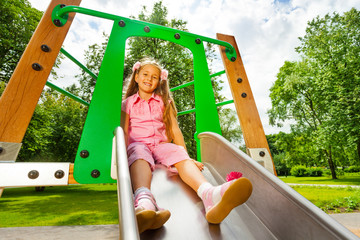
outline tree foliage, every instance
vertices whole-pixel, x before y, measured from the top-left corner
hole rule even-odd
[[[307,157],[318,163],[326,159],[332,172],[332,177],[336,178],[335,169],[337,165],[351,164],[359,161],[360,151],[360,70],[358,66],[360,62],[360,12],[353,8],[341,16],[336,13],[332,15],[328,14],[322,18],[318,17],[308,23],[305,36],[300,38],[301,44],[296,50],[301,56],[301,61],[287,62],[281,67],[276,80],[270,91],[272,106],[268,113],[270,117],[270,123],[280,125],[286,120],[293,120],[292,128],[293,138],[306,138],[305,147],[312,150],[309,154],[303,148],[303,162]]]
[[[8,82],[18,62],[38,23],[42,16],[42,12],[34,8],[32,8],[30,3],[26,0],[2,0],[0,3],[0,40],[0,81],[4,82]]]
[[[82,105],[69,98],[52,91],[53,90],[47,90],[42,96],[41,103],[37,105],[32,119],[23,140],[23,146],[19,156],[19,161],[57,161],[72,162],[74,161],[82,130],[83,125],[85,120],[86,108]]]

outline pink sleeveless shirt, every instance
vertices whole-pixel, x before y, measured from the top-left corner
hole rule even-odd
[[[140,142],[154,146],[158,145],[159,143],[168,141],[166,135],[165,125],[163,121],[164,104],[161,97],[157,95],[153,94],[148,101],[141,98],[138,93],[137,93],[125,99],[122,103],[122,111],[126,112],[129,116],[128,143],[129,145],[134,142]]]

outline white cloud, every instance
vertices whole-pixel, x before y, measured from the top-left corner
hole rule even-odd
[[[360,0],[294,0],[284,1],[262,0],[224,0],[220,1],[200,0],[183,0],[179,1],[163,0],[163,4],[168,8],[169,18],[175,18],[187,21],[189,31],[197,34],[215,38],[217,32],[235,36],[253,92],[266,134],[277,133],[279,129],[269,126],[266,111],[271,108],[269,89],[276,79],[277,72],[286,60],[296,60],[298,57],[294,49],[299,43],[298,37],[303,36],[308,22],[319,15],[323,16],[327,13],[337,12],[342,13],[349,10],[353,7],[360,9]],[[66,49],[79,60],[83,61],[83,54],[88,45],[102,42],[102,32],[110,33],[112,24],[108,21],[82,15],[78,15],[75,20],[64,43]],[[81,3],[82,7],[88,8],[126,17],[138,15],[144,4],[150,10],[155,0],[144,1],[140,0],[127,1],[123,0],[86,0]],[[65,62],[62,67],[62,72],[65,76],[63,85],[69,84],[77,68],[73,63]],[[42,11],[46,10],[49,1],[30,0],[32,5]],[[216,71],[221,62],[221,58],[219,58],[220,63],[215,63]],[[229,94],[229,89],[225,89],[224,93]]]

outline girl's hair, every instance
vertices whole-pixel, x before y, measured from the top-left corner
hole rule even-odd
[[[164,105],[163,121],[165,125],[166,129],[166,136],[170,142],[173,140],[174,136],[172,129],[171,114],[171,109],[176,119],[177,113],[176,107],[174,101],[171,95],[169,88],[168,80],[159,80],[158,85],[154,92],[154,93],[158,95],[162,98]],[[141,64],[139,68],[132,72],[127,89],[125,96],[125,99],[137,93],[139,89],[138,83],[135,80],[135,75],[139,73],[145,65],[151,65],[159,69],[160,74],[159,75],[159,79],[163,69],[161,65],[156,61],[150,58],[144,58],[140,60]]]

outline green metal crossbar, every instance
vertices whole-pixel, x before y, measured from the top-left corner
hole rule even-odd
[[[87,73],[93,78],[96,80],[97,78],[98,77],[85,66],[76,59],[69,53],[64,49],[62,48],[61,47],[60,52],[61,52],[72,61],[76,64]]]
[[[179,116],[184,115],[195,112],[196,111],[195,107],[194,109],[186,110],[178,113],[177,115]],[[230,104],[234,103],[234,100],[230,100],[222,102],[216,104],[216,108],[217,107]]]
[[[211,75],[210,74],[210,78],[212,78],[218,76],[219,76],[225,73],[225,70],[221,71],[220,71]]]
[[[50,82],[46,82],[46,85],[52,89],[57,91],[74,100],[86,106],[90,106],[90,104],[82,99],[63,89]],[[96,80],[97,78],[97,76],[93,73],[75,58],[69,53],[64,49],[62,47],[60,50],[61,54],[62,53],[77,65],[87,73],[93,78]]]
[[[227,56],[232,61],[236,61],[236,52],[232,45],[226,42],[154,24],[131,19],[83,8],[76,6],[68,6],[62,7],[59,5],[54,8],[52,15],[52,19],[54,24],[59,27],[63,26],[67,20],[68,13],[75,12],[108,19],[113,20],[113,25],[94,91],[79,145],[78,152],[75,160],[74,173],[75,179],[80,183],[98,183],[115,182],[110,176],[113,131],[120,124],[124,68],[126,40],[130,37],[142,37],[157,38],[175,43],[189,49],[193,53],[194,76],[194,82],[187,83],[187,85],[194,84],[196,123],[196,128],[195,139],[197,140],[198,160],[201,160],[200,146],[197,134],[208,131],[221,134],[219,119],[205,52],[204,41],[220,45],[225,47]]]
[[[187,83],[186,83],[178,86],[171,89],[170,90],[171,92],[184,88],[194,84],[194,81],[192,81]]]
[[[194,84],[194,81],[192,81],[187,83],[186,83],[178,86],[171,89],[169,90],[172,92],[173,92],[180,89],[187,87]],[[225,73],[225,70],[218,72],[214,74],[210,75],[210,79],[211,78],[221,75]]]
[[[51,88],[57,91],[74,100],[84,105],[89,106],[90,106],[90,104],[82,99],[61,88],[57,86],[50,82],[46,82],[46,85]]]

